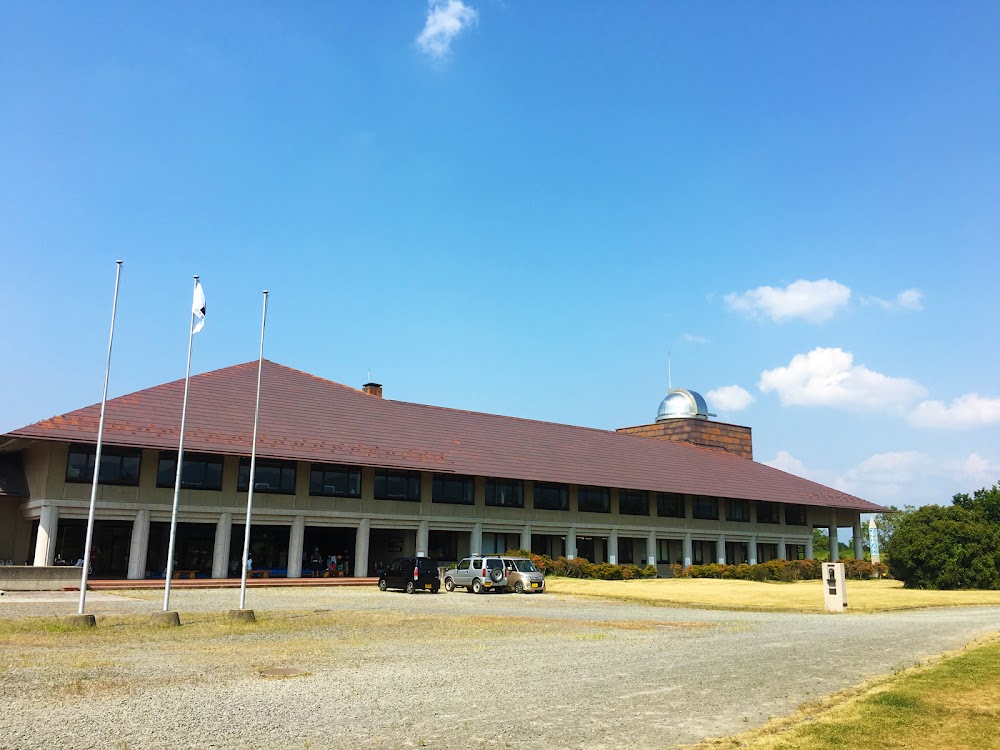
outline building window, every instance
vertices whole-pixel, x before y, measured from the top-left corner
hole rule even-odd
[[[619,510],[620,514],[649,516],[649,507],[648,492],[637,490],[619,489]]]
[[[786,544],[786,558],[792,560],[802,560],[806,559],[806,545]]]
[[[726,504],[726,521],[746,522],[750,522],[750,504],[748,500],[732,499],[727,499]]]
[[[523,481],[517,480],[486,478],[485,497],[487,506],[523,508]]]
[[[634,541],[630,538],[619,538],[618,543],[618,554],[617,563],[621,565],[628,564],[634,564],[636,561],[634,555]]]
[[[683,494],[673,493],[662,493],[657,493],[657,515],[660,517],[667,517],[684,518],[686,514],[685,509],[685,498]]]
[[[139,449],[132,449],[102,446],[101,464],[98,478],[99,484],[109,484],[137,486],[139,479],[140,453]],[[92,482],[96,455],[96,445],[70,445],[66,473],[66,482]]]
[[[357,467],[313,463],[311,467],[310,476],[310,496],[348,497],[356,498],[361,496],[361,470]]]
[[[568,492],[568,486],[564,484],[540,482],[535,482],[533,500],[535,509],[546,510],[558,510],[569,511]]]
[[[482,552],[484,555],[493,554],[504,554],[510,551],[517,550],[520,546],[520,536],[517,534],[493,533],[484,533],[482,536]]]
[[[470,505],[474,504],[474,487],[473,478],[469,476],[444,474],[434,474],[432,485],[432,502],[437,503],[460,504]]]
[[[779,524],[780,520],[778,503],[761,501],[757,503],[757,523]]]
[[[718,520],[719,516],[718,502],[717,498],[702,496],[694,496],[692,503],[692,515],[694,519],[711,520]]]
[[[375,473],[374,490],[375,499],[389,500],[412,501],[419,502],[421,498],[420,485],[420,471],[393,470],[387,469],[377,469]]]
[[[683,565],[683,542],[679,540],[673,540],[657,539],[657,562],[660,564],[674,564]]]
[[[221,490],[222,484],[223,456],[192,453],[184,453],[181,477],[181,487],[185,489],[196,489],[216,491]],[[159,456],[157,479],[157,487],[164,488],[174,488],[176,480],[176,452],[161,452]]]
[[[807,512],[805,507],[801,505],[790,504],[785,506],[785,523],[788,525],[803,526],[807,525]]]
[[[277,494],[295,494],[296,472],[296,463],[292,461],[286,461],[263,459],[257,459],[255,465],[254,490]],[[240,461],[238,483],[237,490],[242,491],[248,491],[250,476],[250,458],[242,457]]]
[[[610,490],[604,487],[588,486],[579,486],[578,491],[578,508],[580,512],[610,513]]]

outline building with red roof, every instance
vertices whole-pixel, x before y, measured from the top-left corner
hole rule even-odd
[[[655,423],[609,431],[382,399],[382,386],[371,382],[359,390],[264,360],[251,538],[254,568],[294,577],[313,574],[315,552],[348,574],[373,575],[377,562],[413,553],[448,561],[515,548],[600,562],[655,564],[666,574],[669,563],[754,562],[787,557],[812,557],[812,528],[852,527],[856,550],[861,548],[860,513],[887,510],[867,501],[753,461],[750,428],[711,421],[703,398],[691,391],[673,388],[663,401]],[[184,382],[178,380],[107,401],[96,515],[94,576],[137,578],[164,574]],[[253,361],[194,376],[190,380],[175,568],[190,575],[222,578],[238,574],[245,524],[257,367]],[[0,529],[0,557],[50,566],[57,558],[72,561],[82,554],[101,407],[97,404],[0,435]]]

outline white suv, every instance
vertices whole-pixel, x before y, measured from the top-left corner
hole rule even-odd
[[[468,591],[479,594],[489,590],[504,591],[507,583],[504,561],[498,556],[474,556],[465,558],[454,568],[445,572],[444,584],[447,591],[452,592],[457,587],[464,587]]]

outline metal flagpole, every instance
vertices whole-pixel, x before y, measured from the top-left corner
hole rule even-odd
[[[99,479],[106,403],[110,369],[115,321],[120,278],[123,262],[118,259],[117,266],[111,325],[102,398],[90,502],[82,569],[81,578],[78,614],[83,615],[85,611],[86,598],[92,542],[96,500]]]
[[[169,611],[169,600],[173,570],[177,517],[183,460],[183,452],[188,394],[194,329],[194,318],[192,314],[189,327],[189,341],[186,370],[178,453],[176,461],[176,472],[167,560],[163,609],[164,613]],[[194,275],[194,287],[197,291],[199,275]]]
[[[258,369],[257,387],[249,480],[243,552],[239,610],[245,609],[246,589],[248,573],[248,564],[252,508],[255,479],[256,445],[259,417],[260,396],[264,338],[268,297],[268,291],[264,289]]]

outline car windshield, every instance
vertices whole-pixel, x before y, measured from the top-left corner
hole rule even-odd
[[[514,563],[517,570],[524,573],[531,572],[538,572],[537,568],[534,565],[530,560],[515,560]]]

